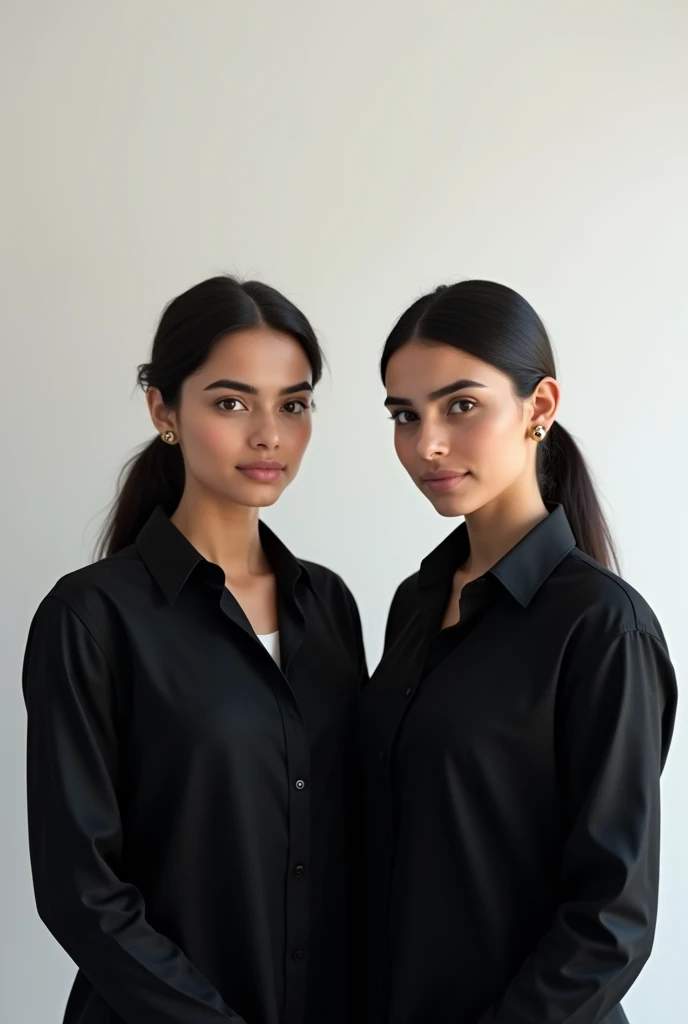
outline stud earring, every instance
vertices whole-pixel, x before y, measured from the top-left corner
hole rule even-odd
[[[166,443],[171,445],[176,443],[176,436],[172,430],[168,430],[160,434],[162,441]]]
[[[541,442],[545,437],[547,432],[545,427],[542,425],[536,425],[532,430],[532,438],[538,442]]]

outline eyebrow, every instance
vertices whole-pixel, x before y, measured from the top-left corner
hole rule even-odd
[[[427,397],[430,401],[434,401],[452,394],[467,388],[484,388],[487,386],[477,381],[466,379],[460,379],[431,392]],[[384,402],[384,406],[402,405],[411,406],[413,403],[412,399],[390,396]]]
[[[205,387],[204,391],[221,389],[238,391],[246,394],[255,395],[259,395],[259,389],[246,383],[234,380],[226,379],[219,379]],[[303,381],[299,383],[282,389],[279,395],[284,396],[305,391],[313,392],[313,388],[311,383],[307,381]]]

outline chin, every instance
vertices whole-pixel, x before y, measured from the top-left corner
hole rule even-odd
[[[454,518],[469,515],[482,505],[481,501],[472,500],[466,495],[459,495],[451,492],[443,495],[426,495],[436,511],[440,515],[447,518]]]
[[[237,502],[250,507],[259,508],[263,508],[272,506],[278,501],[282,493],[282,489],[271,488],[265,485],[259,484],[252,493],[244,495]]]
[[[257,508],[270,507],[278,501],[284,489],[284,485],[278,487],[260,483],[253,484],[249,483],[234,487],[223,488],[222,495],[223,499],[235,505],[250,508]]]
[[[432,503],[436,511],[443,517],[452,518],[466,515],[471,510],[464,507],[465,503],[459,502],[450,498],[433,499]]]

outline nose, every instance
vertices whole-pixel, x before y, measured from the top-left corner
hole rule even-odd
[[[432,417],[422,419],[417,437],[417,452],[420,457],[426,460],[430,460],[448,455],[450,449],[448,431],[446,425]]]
[[[249,444],[252,448],[260,450],[274,450],[280,447],[280,439],[277,420],[273,413],[266,411],[261,412],[256,415],[252,424],[252,430],[249,439]]]

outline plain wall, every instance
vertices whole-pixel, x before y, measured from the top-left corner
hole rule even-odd
[[[141,396],[132,390],[136,365],[145,359],[160,309],[175,293],[220,270],[264,278],[304,307],[321,334],[333,371],[319,390],[314,440],[299,480],[266,518],[298,553],[339,570],[359,599],[372,666],[378,658],[388,603],[395,586],[455,524],[439,519],[395,462],[376,364],[385,335],[400,312],[428,287],[466,277],[490,277],[521,290],[546,320],[557,350],[564,400],[561,421],[580,438],[600,484],[622,555],[624,574],[652,603],[666,631],[681,681],[688,668],[685,531],[688,355],[688,6],[680,0],[579,0],[575,3],[364,0],[330,3],[319,0],[121,0],[117,4],[80,0],[3,0],[0,11],[1,205],[2,556],[0,634],[0,771],[2,835],[0,846],[0,1019],[8,1024],[58,1024],[74,967],[42,927],[33,906],[26,836],[24,780],[25,717],[20,687],[21,656],[32,611],[57,577],[87,561],[119,467],[131,448],[153,435]],[[633,1024],[683,1021],[688,908],[686,871],[688,736],[683,707],[664,781],[664,840],[660,917],[654,956],[625,1004]]]

